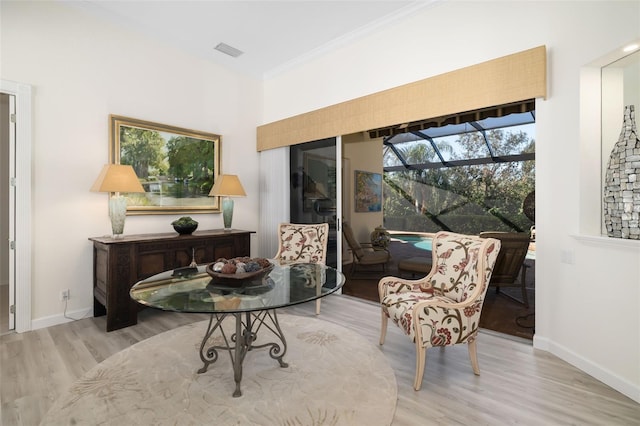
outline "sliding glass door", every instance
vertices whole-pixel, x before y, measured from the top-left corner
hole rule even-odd
[[[337,183],[341,182],[341,145],[340,138],[331,138],[323,140],[290,146],[290,222],[295,223],[329,223],[330,233],[327,254],[327,265],[340,269],[341,261],[341,248],[342,244],[340,227],[342,187]]]

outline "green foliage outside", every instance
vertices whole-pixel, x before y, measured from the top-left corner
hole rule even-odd
[[[525,197],[535,189],[535,160],[520,162],[498,163],[395,172],[385,172],[384,177],[384,221],[387,229],[420,232],[435,232],[442,230],[472,234],[488,231],[528,232],[533,224],[523,213],[522,207]],[[496,156],[518,153],[535,153],[535,141],[523,132],[512,133],[499,129],[487,132],[487,137]],[[441,144],[441,150],[446,151],[452,160],[487,157],[487,149],[483,148],[484,140],[480,133],[463,134],[449,145]],[[439,161],[434,151],[427,142],[405,148],[397,147],[410,165]]]

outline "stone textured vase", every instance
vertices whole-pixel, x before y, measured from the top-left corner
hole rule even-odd
[[[604,218],[608,236],[617,238],[632,239],[640,239],[640,141],[638,137],[635,120],[634,105],[625,106],[623,125],[619,138],[612,150],[607,167],[604,185]]]

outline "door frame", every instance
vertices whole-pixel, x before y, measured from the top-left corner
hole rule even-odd
[[[336,255],[337,257],[337,270],[342,272],[343,252],[342,223],[344,217],[343,194],[344,176],[343,163],[342,136],[338,135],[336,138],[335,150],[336,160],[336,204],[337,226],[336,225],[337,239]]]
[[[16,131],[15,146],[10,155],[15,157],[12,162],[15,166],[12,177],[15,183],[10,190],[11,199],[9,208],[14,212],[12,216],[14,223],[10,225],[10,239],[16,244],[13,253],[14,260],[8,267],[14,271],[8,275],[15,281],[8,284],[14,285],[15,293],[15,332],[23,332],[31,330],[32,325],[31,319],[32,243],[32,207],[31,203],[32,195],[32,89],[30,85],[6,80],[0,80],[0,92],[15,96]]]

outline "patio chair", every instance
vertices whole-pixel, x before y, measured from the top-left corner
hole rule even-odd
[[[374,266],[382,265],[382,272],[386,271],[386,265],[389,261],[391,257],[389,251],[385,249],[373,249],[372,243],[361,243],[357,241],[350,225],[346,221],[343,224],[343,234],[348,245],[353,254],[353,260],[351,269],[351,273],[355,272],[356,265],[366,268]]]
[[[496,262],[489,286],[495,287],[497,292],[517,302],[521,303],[527,308],[529,307],[528,296],[526,286],[526,273],[529,266],[524,263],[531,241],[529,233],[493,232],[483,232],[479,234],[481,238],[493,238],[501,240],[501,249]],[[520,287],[522,296],[522,301],[506,293],[500,293],[501,287]]]

